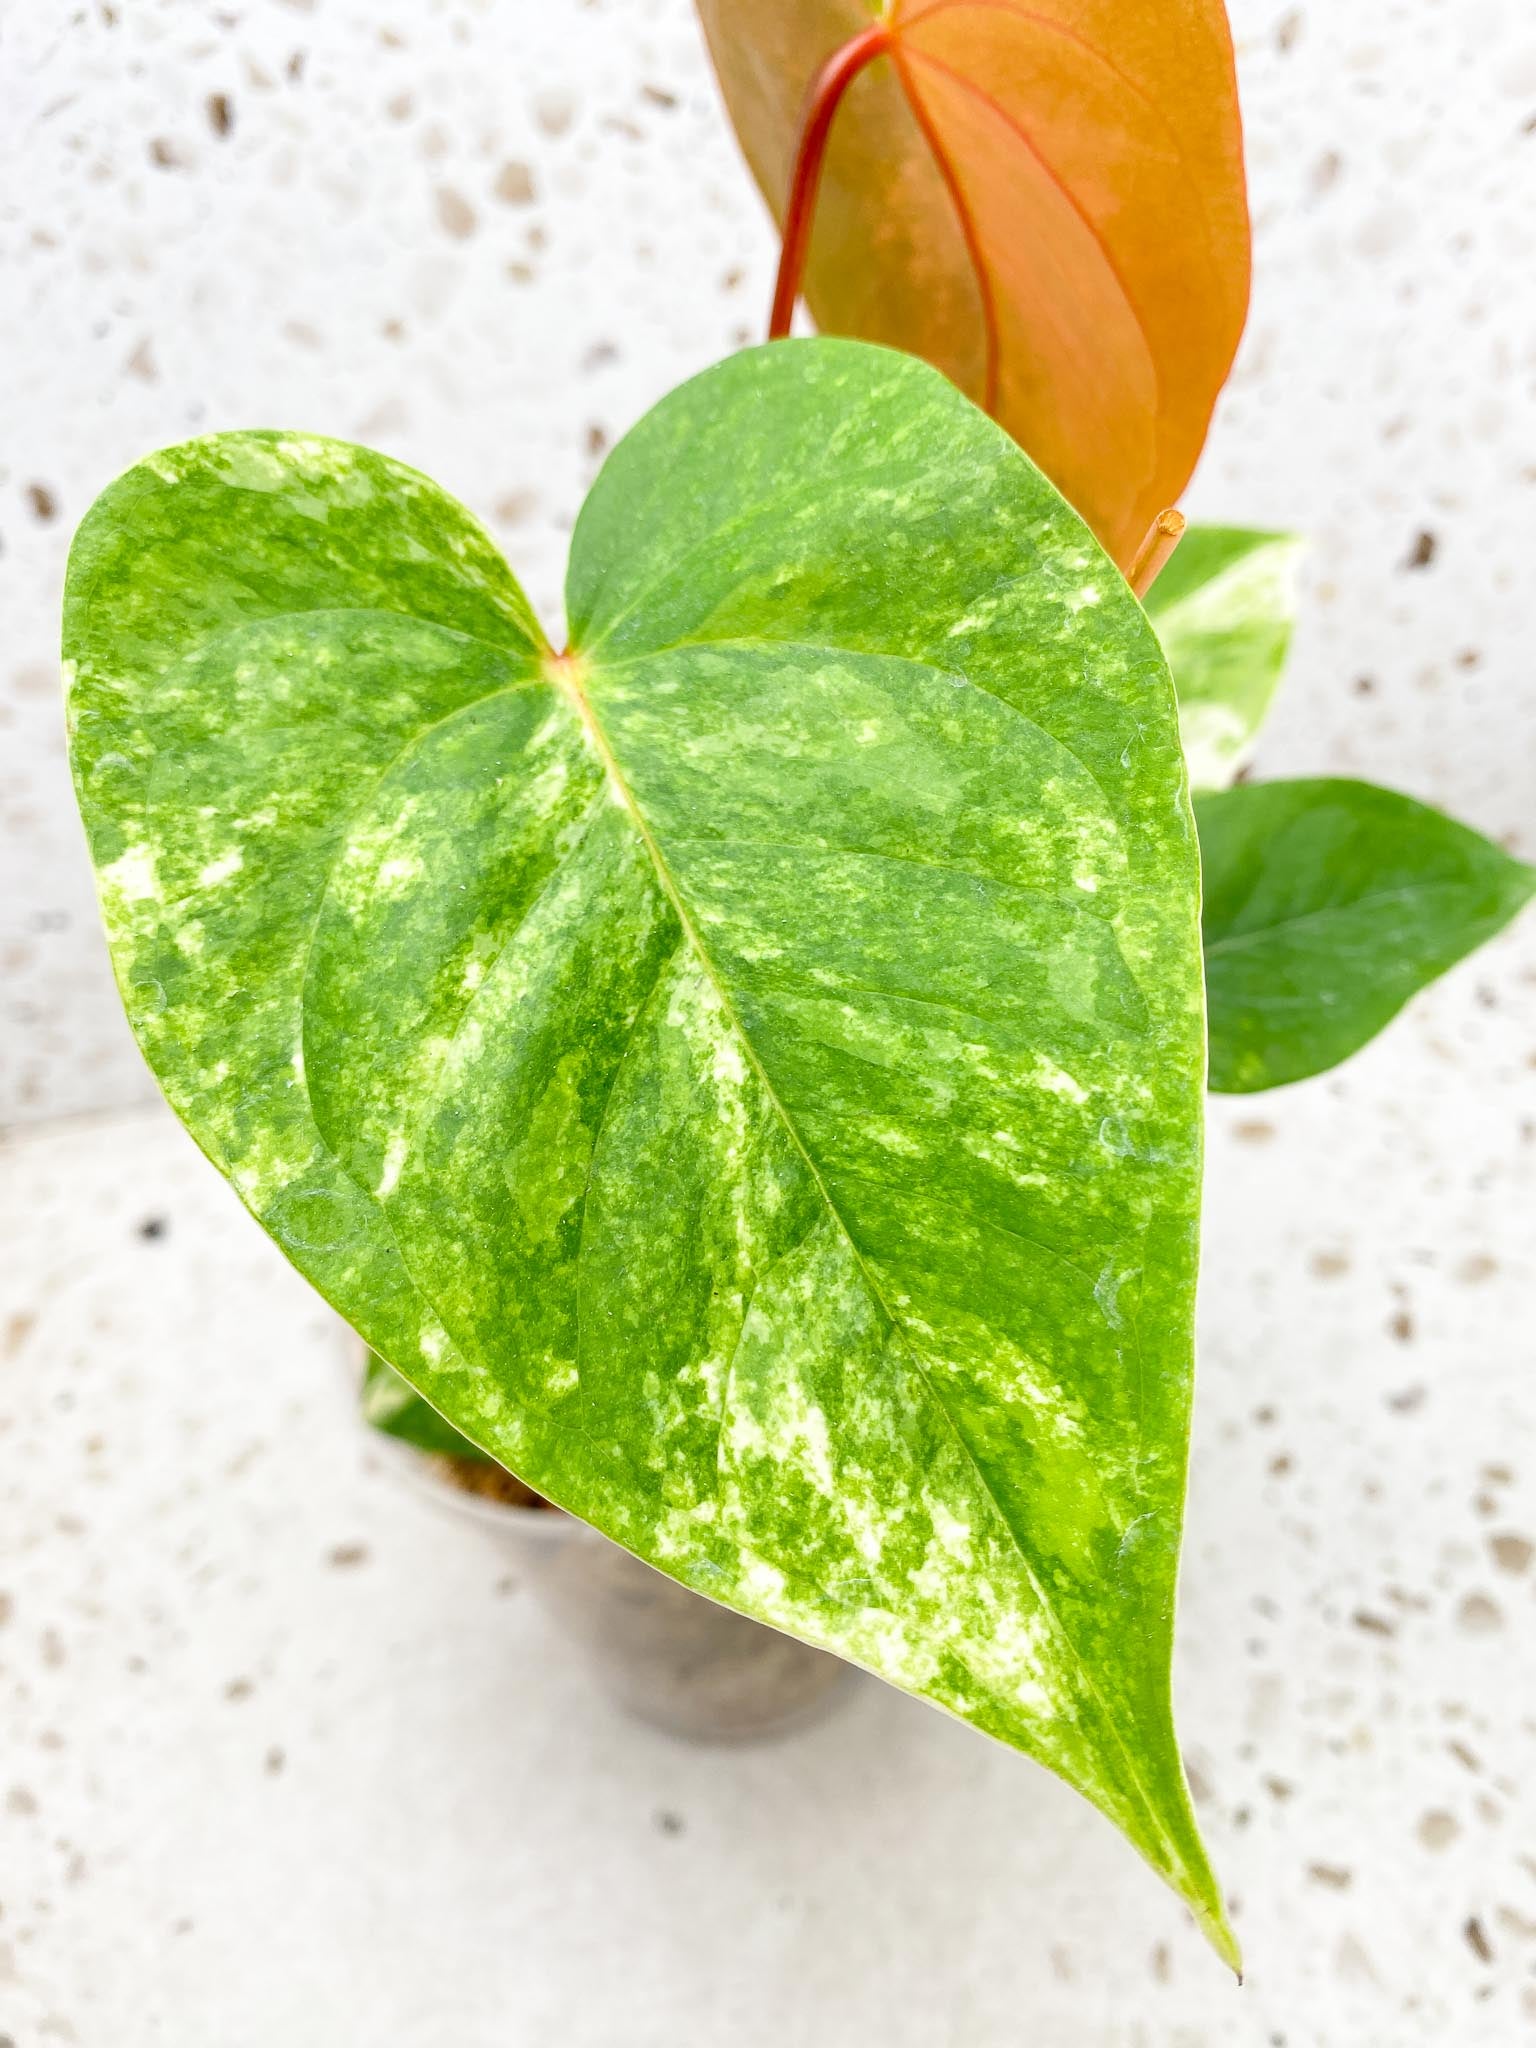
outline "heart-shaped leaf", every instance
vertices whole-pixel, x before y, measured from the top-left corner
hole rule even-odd
[[[125,1002],[170,1100],[289,1256],[432,1405],[531,1484],[687,1585],[860,1663],[1050,1764],[1110,1815],[1233,1953],[1173,1742],[1168,1670],[1189,1406],[1204,1064],[1196,857],[1169,678],[1143,614],[1078,519],[1004,434],[913,359],[826,341],[748,352],[674,393],[610,457],[577,525],[567,592],[573,651],[552,655],[506,570],[468,517],[422,478],[368,452],[300,436],[220,436],[159,455],[106,493],[76,542],[66,611],[76,769]]]
[[[1289,648],[1296,610],[1296,575],[1304,544],[1295,536],[1229,528],[1192,526],[1144,600],[1174,676],[1183,742],[1191,783],[1198,788],[1226,788],[1243,765],[1277,689]]]
[[[1222,0],[1029,0],[746,0],[699,0],[700,13],[731,116],[758,184],[783,225],[807,88],[829,55],[861,34],[867,63],[834,117],[805,273],[805,298],[820,328],[904,347],[938,365],[1007,427],[1085,516],[1123,568],[1129,569],[1157,514],[1175,503],[1196,462],[1246,319],[1250,238],[1231,38]]]
[[[1204,935],[1209,1010],[1211,1087],[1222,1092],[1248,1093],[1299,1080],[1338,1065],[1383,1028],[1413,995],[1504,927],[1536,893],[1536,872],[1468,828],[1407,797],[1354,780],[1320,779],[1249,785],[1196,799],[1205,878]]]

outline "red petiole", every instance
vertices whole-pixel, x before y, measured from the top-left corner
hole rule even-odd
[[[808,91],[785,215],[779,268],[769,328],[769,339],[783,339],[790,331],[805,265],[818,187],[832,122],[846,90],[864,68],[891,45],[891,30],[885,21],[876,22],[835,51],[816,74]]]

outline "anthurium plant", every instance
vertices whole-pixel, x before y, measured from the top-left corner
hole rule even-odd
[[[1237,1950],[1190,1805],[1170,1713],[1170,1655],[1189,1425],[1205,1089],[1275,1086],[1335,1063],[1532,894],[1534,873],[1422,805],[1345,781],[1219,787],[1241,763],[1285,656],[1294,547],[1282,537],[1213,530],[1191,538],[1144,610],[1122,568],[1146,571],[1142,516],[1181,484],[1231,345],[1233,279],[1219,262],[1221,316],[1191,344],[1201,398],[1123,500],[1046,449],[1058,482],[1087,477],[1078,510],[1030,455],[1025,300],[996,298],[995,420],[934,366],[863,338],[785,339],[727,360],[664,399],[610,455],[575,526],[558,649],[475,519],[421,475],[364,448],[276,431],[218,435],[155,454],[104,492],[75,539],[64,626],[72,758],[122,997],[174,1109],[259,1221],[372,1350],[367,1412],[408,1441],[488,1457],[685,1586],[857,1663],[1048,1764],[1104,1812],[1186,1902],[1229,1962]],[[989,49],[1016,12],[993,0],[879,17],[915,126],[989,162],[974,76],[1016,105],[1026,77]],[[1109,185],[1154,149],[1143,104],[1177,88],[1196,127],[1179,147],[1221,253],[1239,186],[1218,41],[1199,75],[1156,65],[1122,88],[1065,54],[1052,108],[1085,95],[1133,114],[1142,140],[1100,167]],[[707,17],[718,49],[823,29],[818,0]],[[1086,264],[1059,257],[1080,345]],[[1025,274],[994,208],[984,246]],[[894,244],[920,250],[919,217],[895,213]]]
[[[913,351],[941,368],[1018,439],[1089,523],[1144,601],[1177,685],[1182,740],[1204,854],[1211,1086],[1247,1093],[1317,1074],[1360,1049],[1421,987],[1500,929],[1531,896],[1531,870],[1429,808],[1363,783],[1330,779],[1233,790],[1280,679],[1291,634],[1299,541],[1292,535],[1186,526],[1173,504],[1191,476],[1247,317],[1251,250],[1234,56],[1224,0],[1185,0],[1176,8],[1103,0],[697,0],[701,21],[742,150],[783,232],[770,332],[786,336],[801,292],[820,327]]]

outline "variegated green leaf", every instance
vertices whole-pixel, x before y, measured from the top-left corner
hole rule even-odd
[[[1179,702],[1181,732],[1193,787],[1225,788],[1243,765],[1276,692],[1288,652],[1295,618],[1297,569],[1305,546],[1296,536],[1239,529],[1192,526],[1146,597],[1146,606],[1173,673]]]
[[[1081,523],[1009,439],[929,369],[888,352],[827,340],[745,353],[673,394],[609,459],[577,526],[568,585],[572,653],[552,655],[506,570],[468,517],[422,479],[362,450],[293,436],[218,437],[160,455],[107,492],[78,538],[67,603],[75,762],[125,1001],[167,1095],[289,1256],[434,1407],[538,1489],[691,1587],[852,1659],[1045,1761],[1108,1813],[1233,1954],[1174,1744],[1168,1671],[1188,1426],[1204,1072],[1197,861],[1168,674],[1138,605]]]
[[[1536,870],[1444,814],[1404,796],[1357,780],[1315,779],[1249,785],[1196,800],[1205,876],[1204,939],[1208,986],[1211,1087],[1220,1092],[1253,1092],[1300,1080],[1337,1065],[1379,1032],[1417,992],[1503,928],[1536,893]]]

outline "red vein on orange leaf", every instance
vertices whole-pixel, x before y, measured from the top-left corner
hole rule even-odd
[[[911,110],[949,193],[976,280],[981,306],[985,339],[984,409],[991,415],[997,412],[1000,392],[1001,344],[994,286],[976,225],[956,168],[915,87],[908,64],[908,54],[894,37],[889,47]],[[915,51],[910,54],[921,59],[923,53]]]
[[[769,325],[769,340],[786,337],[790,332],[805,265],[821,173],[833,119],[849,86],[864,68],[891,45],[891,31],[883,18],[834,51],[815,75],[808,90],[785,209],[780,261]]]
[[[1097,62],[1141,102],[1166,137],[1179,168],[1188,176],[1190,168],[1182,137],[1157,97],[1124,70],[1099,46],[1067,24],[1020,4],[1020,0],[935,0],[931,6],[899,17],[898,26],[903,30],[914,29],[954,12],[1002,13],[1072,43]],[[1219,274],[1222,267],[1216,248],[1214,229],[1202,180],[1192,177],[1189,188],[1211,272]],[[1237,92],[1236,61],[1228,33],[1226,51],[1229,90],[1235,102]],[[1238,179],[1246,212],[1246,180],[1239,150]],[[1247,283],[1243,303],[1247,304]]]
[[[989,92],[963,72],[926,51],[914,47],[909,58],[945,76],[991,112],[1016,137],[1060,193],[1092,239],[1123,298],[1142,339],[1151,369],[1157,406],[1160,411],[1162,390],[1161,367],[1141,312],[1101,232],[1070,187],[1050,163],[1021,123]]]
[[[1002,13],[1072,43],[1106,70],[1149,110],[1172,142],[1181,164],[1186,161],[1177,131],[1156,98],[1132,76],[1121,68],[1101,47],[1069,25],[1010,0],[935,0],[935,4],[920,12],[903,15],[900,26],[907,31],[954,12]]]

